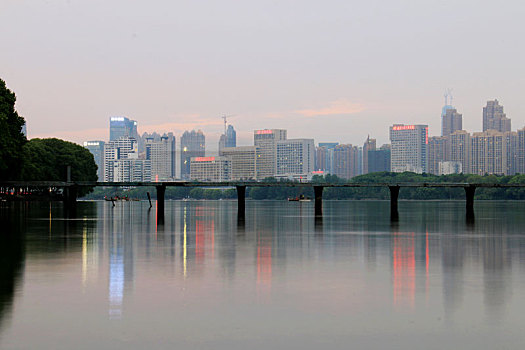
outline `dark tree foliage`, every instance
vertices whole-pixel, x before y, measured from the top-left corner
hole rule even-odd
[[[54,138],[49,139],[32,139],[25,144],[23,148],[22,180],[29,181],[65,181],[67,178],[67,166],[71,165],[71,181],[97,181],[97,166],[91,153],[85,148],[79,145],[69,142]],[[80,196],[90,193],[91,189],[82,188],[78,191]]]
[[[26,141],[26,137],[22,134],[22,127],[26,121],[16,112],[15,107],[16,98],[15,94],[8,89],[4,81],[0,78],[0,180],[18,180],[21,169],[21,165],[20,161],[23,151],[22,149]]]

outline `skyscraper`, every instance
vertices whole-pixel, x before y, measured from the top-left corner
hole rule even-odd
[[[396,172],[400,172],[409,171],[419,173],[427,172],[428,162],[428,125],[410,125],[396,124],[390,127],[391,153],[391,171]]]
[[[517,172],[521,174],[525,174],[525,127],[517,131],[518,139],[517,160]]]
[[[501,132],[506,132],[511,131],[511,119],[507,118],[503,110],[503,106],[499,105],[498,100],[487,101],[487,106],[483,108],[483,131],[491,130],[495,130]]]
[[[334,142],[320,142],[316,150],[316,164],[315,169],[323,171],[325,173],[329,174],[333,173],[333,169],[334,151],[335,147],[340,143]]]
[[[315,171],[319,171],[326,172],[327,156],[327,151],[328,151],[326,147],[316,147],[315,154]]]
[[[214,181],[218,182],[231,180],[231,159],[227,157],[220,157],[192,157],[190,161],[191,163],[190,171],[191,171],[189,179],[193,180],[204,181]]]
[[[427,172],[431,174],[440,175],[439,168],[439,163],[447,160],[447,145],[448,137],[441,137],[435,136],[437,137],[429,137],[428,142],[428,168]]]
[[[257,180],[258,148],[255,146],[243,146],[241,147],[231,147],[222,149],[221,155],[230,159],[231,161],[231,180]]]
[[[359,174],[359,148],[350,144],[343,144],[341,145],[337,145],[334,149],[333,174],[341,178],[349,179]]]
[[[449,160],[455,162],[461,163],[462,172],[465,174],[470,173],[470,135],[467,131],[463,130],[458,130],[449,135],[449,146],[447,151]]]
[[[387,145],[382,145],[379,149],[373,150],[368,150],[368,173],[381,172],[390,171],[391,167],[391,153],[390,144],[385,144]]]
[[[277,141],[287,140],[287,131],[282,129],[266,129],[262,130],[254,130],[254,145],[259,148],[258,174],[257,179],[263,179],[267,177],[273,177],[276,173],[276,161],[277,157],[276,152],[276,145]]]
[[[470,173],[481,175],[488,174],[493,174],[504,175],[507,169],[507,145],[504,133],[489,128],[489,131],[473,133],[470,140]]]
[[[447,108],[442,115],[442,136],[447,136],[457,130],[462,130],[462,114],[457,113],[457,110],[453,108]],[[445,107],[450,107],[449,105]]]
[[[363,162],[362,173],[365,174],[369,173],[369,166],[368,157],[369,151],[375,151],[376,149],[376,139],[371,139],[368,135],[367,139],[364,144],[362,149],[363,153]]]
[[[110,141],[104,146],[104,181],[151,181],[151,160],[138,159],[138,152],[137,139],[130,137],[122,137],[118,139]]]
[[[89,150],[93,155],[95,162],[97,166],[97,171],[98,181],[104,181],[104,145],[105,145],[104,141],[88,141],[83,143],[83,146]]]
[[[518,133],[513,131],[509,131],[504,133],[505,140],[506,146],[506,156],[507,160],[506,165],[506,169],[504,169],[504,175],[514,175],[518,173],[519,161],[519,138]]]
[[[205,136],[201,130],[197,131],[193,130],[191,131],[185,131],[181,138],[181,179],[189,179],[190,177],[191,157],[205,157]]]
[[[226,131],[226,139],[225,146],[228,147],[236,147],[236,132],[233,126],[232,125],[228,125],[228,127]]]
[[[175,164],[176,160],[175,155],[175,138],[171,132],[167,135],[162,135],[158,141],[151,137],[145,139],[145,143],[146,159],[151,161],[151,175],[153,181],[165,181],[175,179]]]
[[[229,124],[225,132],[225,134],[220,135],[219,146],[219,153],[220,155],[222,149],[228,147],[228,148],[235,147],[236,147],[236,132],[233,126]]]
[[[138,140],[137,122],[126,117],[110,117],[110,141],[116,140],[122,137],[130,137],[134,138]]]
[[[314,169],[314,158],[315,148],[313,139],[289,139],[285,140],[277,141],[276,146],[276,175],[299,176],[303,176],[304,178],[308,178]]]

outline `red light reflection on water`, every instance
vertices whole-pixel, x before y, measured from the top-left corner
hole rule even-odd
[[[257,284],[259,290],[265,287],[269,290],[271,288],[272,278],[272,241],[271,237],[263,237],[259,236],[257,240]]]
[[[415,266],[415,237],[414,233],[405,234],[395,233],[393,235],[393,247],[392,251],[393,265],[393,293],[394,305],[400,305],[414,307],[415,295],[415,279],[416,275]]]
[[[215,231],[214,222],[214,212],[206,212],[204,207],[196,207],[196,218],[205,218],[203,219],[196,219],[195,223],[196,225],[195,230],[195,258],[197,263],[203,262],[205,258],[206,254],[206,247],[209,243],[211,254],[212,260],[214,257],[214,249],[215,251],[214,242],[214,235]]]

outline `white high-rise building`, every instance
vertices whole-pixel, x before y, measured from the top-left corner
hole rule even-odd
[[[225,156],[231,160],[231,180],[257,180],[257,172],[258,156],[259,154],[257,146],[243,146],[241,147],[226,147],[221,150],[221,156]]]
[[[175,155],[175,148],[176,146],[175,137],[171,134],[160,137],[160,140],[156,141],[152,138],[147,138],[145,142],[146,159],[151,161],[151,173],[152,181],[164,181],[173,180],[175,177],[175,166],[176,162]]]
[[[254,145],[259,148],[257,178],[261,180],[267,177],[273,177],[277,172],[277,165],[276,161],[277,157],[276,152],[276,143],[287,139],[287,131],[282,129],[266,129],[262,130],[254,130]]]
[[[315,152],[314,139],[289,139],[276,142],[276,175],[279,176],[285,175],[294,177],[303,176],[308,179],[315,167],[314,158]]]
[[[198,181],[206,181],[219,182],[231,180],[231,160],[227,157],[195,157],[191,158],[190,171],[190,179]]]
[[[126,137],[122,137],[105,144],[104,151],[104,182],[141,181],[151,181],[151,161],[138,158],[138,147],[136,138]]]
[[[391,155],[391,172],[400,172],[409,171],[419,173],[427,172],[428,162],[428,125],[412,125],[396,124],[390,127]]]

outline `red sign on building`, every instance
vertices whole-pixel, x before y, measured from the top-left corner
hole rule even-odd
[[[215,159],[215,157],[197,157],[196,156],[195,161],[199,162],[214,161]]]

